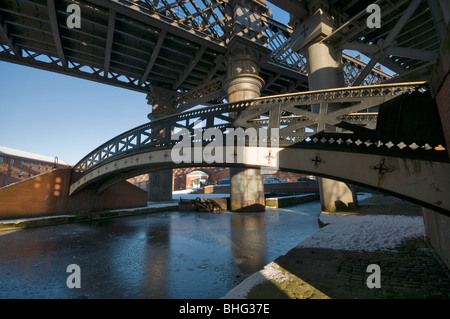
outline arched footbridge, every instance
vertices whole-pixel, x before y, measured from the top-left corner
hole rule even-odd
[[[73,167],[71,180],[70,195],[89,187],[97,188],[100,192],[119,181],[141,174],[157,170],[179,167],[208,166],[248,167],[294,171],[330,178],[379,190],[411,201],[450,216],[450,165],[437,109],[425,82],[415,82],[351,87],[278,95],[202,108],[161,118],[130,130],[108,141],[91,152]],[[340,106],[337,111],[327,112],[327,105]],[[311,111],[311,105],[321,105],[319,113]],[[227,144],[231,137],[234,143]]]

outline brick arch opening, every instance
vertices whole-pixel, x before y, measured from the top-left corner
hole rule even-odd
[[[178,190],[182,190],[186,189],[187,185],[186,176],[190,173],[196,171],[200,171],[204,172],[207,176],[207,183],[212,184],[219,184],[225,179],[229,179],[229,168],[223,167],[190,167],[186,168],[177,168],[173,170],[173,189],[174,191]]]
[[[193,188],[199,188],[204,186],[205,185],[209,184],[208,182],[209,174],[208,174],[202,170],[194,170],[186,174],[186,188],[190,189]]]

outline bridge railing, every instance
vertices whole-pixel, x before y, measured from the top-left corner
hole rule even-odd
[[[173,147],[179,140],[172,140],[172,135],[183,130],[188,131],[192,142],[199,138],[199,133],[209,128],[215,128],[226,134],[228,129],[238,127],[279,128],[279,145],[312,148],[322,147],[357,151],[365,151],[364,147],[377,151],[396,153],[400,152],[401,156],[409,157],[413,151],[417,153],[426,151],[431,153],[440,151],[438,145],[412,143],[408,144],[386,140],[377,141],[367,135],[356,135],[362,130],[366,133],[372,131],[359,125],[361,121],[376,120],[376,113],[365,111],[401,95],[416,92],[426,92],[428,88],[426,82],[415,82],[357,87],[351,87],[287,94],[260,98],[202,108],[165,117],[155,121],[141,125],[117,136],[98,147],[87,155],[73,167],[72,181],[76,181],[96,167],[130,154]],[[308,106],[317,104],[324,105],[330,103],[341,104],[342,108],[330,113],[317,113],[307,110]],[[326,125],[333,125],[339,128],[341,136],[331,135],[317,137]],[[208,141],[202,141],[205,145]]]

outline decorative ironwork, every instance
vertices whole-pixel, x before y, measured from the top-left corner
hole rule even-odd
[[[4,45],[0,43],[0,58],[6,61],[23,65],[35,67],[64,74],[76,76],[81,78],[104,83],[124,88],[142,92],[148,92],[151,86],[149,81],[146,81],[137,86],[138,77],[133,77],[129,75],[125,75],[110,71],[107,77],[104,76],[104,72],[101,68],[95,67],[88,63],[81,63],[69,60],[66,67],[63,66],[61,60],[57,57],[49,53],[37,52],[25,48],[21,50],[22,56],[12,55],[11,50]]]
[[[319,158],[321,157],[317,154],[316,154],[315,158],[310,161],[313,161],[314,163],[314,168],[317,168],[319,164],[324,163],[325,163],[325,161]]]
[[[240,114],[237,118],[234,124],[241,127],[260,126],[271,122],[271,116],[267,116],[273,109],[275,105],[280,108],[280,111],[289,115],[282,117],[283,124],[279,126],[280,128],[280,143],[284,142],[289,143],[302,141],[305,134],[305,130],[308,128],[316,132],[324,131],[325,125],[335,125],[342,121],[342,116],[353,116],[357,112],[363,111],[381,104],[404,93],[411,92],[425,87],[425,82],[418,83],[405,83],[398,85],[394,84],[386,85],[378,85],[359,87],[351,87],[289,94],[268,97],[256,99],[250,102],[245,102],[248,106],[245,113]],[[341,104],[343,107],[335,111],[330,112],[326,112],[326,106],[331,103],[334,104]],[[319,105],[323,106],[318,113],[307,110],[312,105]],[[278,116],[274,113],[272,117],[272,121],[276,121]],[[293,121],[288,121],[291,116]],[[265,120],[261,121],[261,117]]]
[[[202,103],[205,103],[212,100],[217,99],[224,97],[225,93],[223,89],[224,76],[221,76],[217,78],[204,85],[194,89],[190,90],[187,92],[179,95],[173,100],[172,104],[172,108],[181,111],[185,110]]]
[[[200,130],[204,131],[209,128],[215,128],[227,135],[227,129],[234,127],[242,127],[236,119],[241,114],[256,110],[267,113],[272,111],[273,115],[263,124],[256,121],[245,121],[246,126],[257,127],[283,127],[280,132],[284,130],[285,135],[280,137],[280,146],[288,146],[345,150],[360,152],[370,151],[376,153],[400,154],[406,157],[418,152],[422,155],[424,151],[434,154],[438,151],[435,145],[419,145],[415,143],[406,144],[400,143],[395,144],[390,141],[376,141],[350,135],[345,138],[333,136],[318,138],[316,133],[294,132],[299,128],[287,125],[286,119],[278,116],[286,107],[293,108],[298,104],[308,104],[323,103],[330,101],[346,104],[358,97],[359,104],[363,104],[365,99],[382,98],[383,101],[390,97],[395,97],[406,93],[420,90],[427,87],[425,82],[403,83],[352,88],[343,88],[332,90],[296,93],[223,104],[190,111],[166,117],[140,126],[130,130],[114,138],[95,149],[73,167],[73,180],[78,180],[95,167],[130,154],[144,152],[150,149],[161,149],[173,147],[178,141],[171,140],[172,133],[177,133],[183,128],[189,131],[190,136],[195,137],[200,120],[204,125]],[[355,106],[350,106],[332,115],[337,118],[346,113],[352,114]],[[308,111],[302,110],[308,120],[303,121],[293,120],[294,123],[311,121],[316,114]],[[273,122],[273,118],[278,118],[278,123]],[[282,104],[284,109],[279,109]],[[311,134],[316,134],[312,139]]]
[[[359,76],[364,69],[366,65],[359,57],[352,57],[346,54],[343,54],[342,59],[342,65],[344,72],[344,80],[346,86],[352,86],[355,81]],[[366,78],[362,81],[361,85],[373,85],[377,84],[382,83],[391,78],[392,76],[382,71],[381,67],[376,67],[371,70]]]
[[[177,0],[173,1],[167,0],[161,0],[157,1],[149,0],[112,0],[114,1],[126,5],[135,10],[152,15],[156,15],[161,19],[167,21],[174,22],[189,29],[194,29],[203,32],[213,38],[223,41],[228,32],[227,25],[228,16],[226,10],[227,1],[223,0],[182,0],[184,1]]]
[[[391,172],[393,169],[389,167],[388,167],[384,164],[384,160],[383,158],[378,164],[374,166],[370,166],[370,169],[377,171],[380,178],[383,177],[381,176],[387,172]]]

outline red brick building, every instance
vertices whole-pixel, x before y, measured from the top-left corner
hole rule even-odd
[[[54,158],[22,151],[0,146],[0,188],[10,184],[22,181],[34,176],[48,172],[55,168],[62,168],[69,167],[70,165],[56,157]]]

